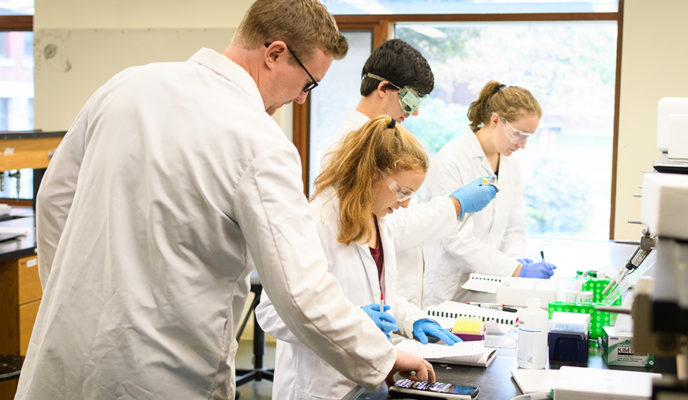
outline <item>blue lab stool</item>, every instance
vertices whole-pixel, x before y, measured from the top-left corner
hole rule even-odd
[[[254,270],[251,274],[250,281],[251,287],[250,291],[254,293],[254,297],[252,301],[249,309],[238,331],[236,338],[238,343],[249,318],[253,315],[253,361],[254,367],[251,369],[236,369],[236,385],[237,387],[252,380],[259,381],[266,379],[273,382],[274,373],[274,369],[263,368],[263,357],[265,353],[265,334],[258,323],[255,314],[255,307],[259,304],[262,291],[262,287],[257,272]]]

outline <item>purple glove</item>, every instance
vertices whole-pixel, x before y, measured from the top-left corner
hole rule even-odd
[[[553,274],[556,267],[554,264],[548,263],[544,261],[536,262],[532,262],[532,260],[527,258],[517,260],[521,263],[521,270],[519,276],[528,278],[549,279]]]

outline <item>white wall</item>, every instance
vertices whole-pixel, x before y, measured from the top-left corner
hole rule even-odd
[[[642,171],[651,169],[653,161],[658,160],[661,154],[656,150],[657,102],[662,97],[688,97],[688,25],[685,18],[688,14],[688,0],[625,0],[624,25],[622,50],[619,136],[617,174],[615,240],[639,240],[641,227],[637,225],[628,225],[627,220],[639,220],[641,199],[631,197],[635,193],[640,193],[638,186],[642,185]]]
[[[117,72],[129,66],[158,61],[175,61],[186,60],[201,47],[208,47],[222,52],[230,42],[233,32],[253,0],[199,0],[191,2],[184,0],[113,0],[109,1],[73,0],[36,0],[34,24],[35,83],[34,112],[35,127],[44,130],[66,130],[91,93]],[[274,116],[288,137],[292,137],[292,107],[286,106]]]
[[[96,28],[100,29],[111,28],[125,29],[130,28],[221,28],[236,27],[253,0],[92,0],[35,0],[34,26],[38,29],[65,28],[69,29],[86,28]]]

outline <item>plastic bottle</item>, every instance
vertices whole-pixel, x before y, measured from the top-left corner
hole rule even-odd
[[[539,307],[541,303],[539,298],[528,298],[528,307],[519,313],[518,339],[517,348],[517,360],[519,368],[534,369],[542,369],[546,367],[547,359],[548,312]]]

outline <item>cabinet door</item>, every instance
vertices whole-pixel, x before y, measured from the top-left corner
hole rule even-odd
[[[38,273],[37,256],[30,256],[18,260],[18,283],[19,287],[18,300],[19,305],[25,304],[40,299],[42,295],[42,290]]]
[[[19,341],[19,351],[20,355],[25,355],[30,341],[31,334],[38,310],[41,301],[39,300],[19,306],[19,330],[20,334]]]

